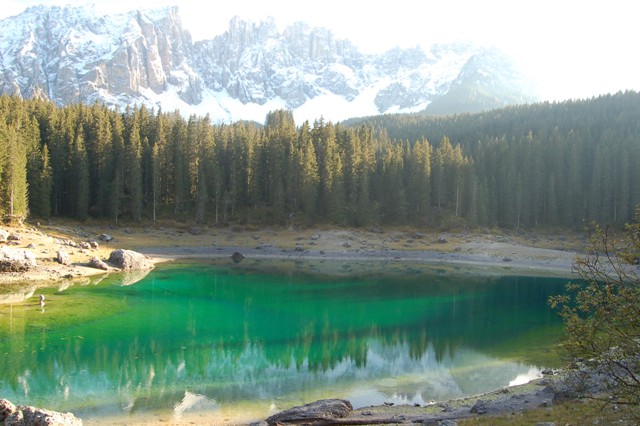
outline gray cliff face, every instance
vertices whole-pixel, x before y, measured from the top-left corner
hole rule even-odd
[[[21,15],[0,22],[1,36],[2,71],[0,79],[0,88],[5,92],[27,97],[37,96],[50,99],[59,104],[100,101],[112,105],[119,104],[118,100],[133,101],[147,89],[160,93],[166,90],[168,83],[179,83],[178,95],[186,102],[197,103],[200,99],[200,80],[188,65],[192,43],[188,32],[183,29],[176,9],[167,9],[162,16],[150,17],[142,12],[132,12],[124,15],[97,17],[84,9],[68,7],[63,8],[38,6],[29,9]],[[6,31],[6,26],[18,31]]]
[[[347,81],[343,72],[336,71],[336,67],[342,66],[348,69],[352,63],[358,65],[362,57],[355,48],[345,41],[335,40],[329,31],[322,29],[311,29],[301,22],[286,29],[283,34],[279,34],[273,20],[256,25],[233,18],[228,31],[210,41],[198,43],[194,47],[196,68],[200,70],[207,87],[216,91],[226,90],[231,97],[240,100],[243,104],[250,103],[263,104],[275,98],[282,98],[288,108],[294,109],[302,105],[307,101],[327,91],[348,98],[352,97],[359,92]]]
[[[468,109],[469,99],[479,92],[487,95],[483,101],[491,107],[531,99],[521,77],[510,68],[507,60],[487,50],[469,45],[436,45],[427,52],[419,47],[411,49],[393,49],[381,55],[363,55],[349,41],[336,39],[330,31],[297,23],[279,33],[273,18],[255,25],[234,17],[225,33],[210,40],[193,43],[189,34],[182,26],[177,7],[154,11],[138,11],[112,16],[99,16],[90,8],[35,6],[16,16],[0,21],[0,91],[28,98],[35,97],[50,99],[59,104],[103,102],[108,105],[124,107],[129,104],[161,105],[161,100],[172,99],[192,107],[219,98],[232,99],[242,105],[265,105],[275,100],[294,111],[317,97],[336,96],[350,103],[366,96],[370,106],[380,113],[422,110],[444,96],[450,108],[451,89]]]

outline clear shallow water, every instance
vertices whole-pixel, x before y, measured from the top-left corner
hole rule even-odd
[[[206,415],[207,421],[239,421],[266,417],[273,411],[327,397],[349,398],[356,407],[391,401],[398,403],[422,403],[490,391],[536,375],[541,367],[558,363],[551,350],[562,325],[546,303],[548,296],[561,292],[567,279],[459,275],[426,269],[411,270],[405,274],[361,273],[337,276],[290,271],[272,273],[202,263],[159,268],[134,285],[122,286],[120,280],[110,278],[96,285],[70,287],[64,291],[46,290],[47,304],[42,312],[37,303],[0,306],[0,396],[19,403],[73,412],[86,421],[119,415],[130,421],[156,416],[158,420],[177,421],[192,415]]]

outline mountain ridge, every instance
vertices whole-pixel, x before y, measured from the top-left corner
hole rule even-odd
[[[19,15],[0,20],[0,92],[22,96],[52,99],[57,105],[100,102],[116,108],[136,103],[166,110],[178,109],[184,114],[210,115],[217,121],[262,120],[268,111],[281,108],[292,110],[297,119],[324,118],[337,121],[351,117],[386,113],[430,111],[434,113],[469,112],[536,100],[527,82],[515,69],[512,61],[496,49],[480,47],[465,43],[406,49],[395,48],[378,55],[361,53],[350,41],[336,38],[330,30],[297,22],[278,32],[273,17],[256,24],[234,16],[227,31],[208,40],[192,41],[189,31],[182,26],[178,7],[129,12],[115,15],[98,16],[91,7],[32,6]],[[458,93],[449,94],[451,88],[456,88]]]

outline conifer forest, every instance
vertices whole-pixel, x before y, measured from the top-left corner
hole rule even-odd
[[[264,123],[246,122],[219,124],[213,116],[183,118],[179,111],[165,112],[135,106],[119,112],[98,104],[59,107],[47,101],[0,96],[0,214],[5,217],[101,219],[115,223],[168,219],[203,224],[309,225],[323,223],[345,226],[407,225],[439,228],[493,226],[518,229],[539,226],[581,227],[584,220],[619,226],[631,221],[640,197],[640,94],[633,91],[584,100],[530,104],[480,113],[438,117],[421,114],[384,115],[333,123],[321,119],[296,125],[291,111],[279,110],[267,114]]]

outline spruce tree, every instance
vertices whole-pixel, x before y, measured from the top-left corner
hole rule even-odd
[[[27,196],[27,162],[25,146],[19,139],[19,132],[12,126],[3,126],[4,129],[0,128],[0,138],[5,136],[7,145],[7,153],[3,173],[2,180],[5,204],[5,208],[4,213],[8,215],[12,218],[26,218],[28,205]]]
[[[45,144],[42,149],[37,148],[30,152],[27,177],[29,184],[29,207],[31,215],[43,219],[49,219],[51,215],[51,198],[52,172],[50,164],[48,146]]]
[[[318,166],[314,146],[311,137],[311,131],[308,122],[304,122],[300,129],[298,136],[298,146],[299,154],[298,156],[300,163],[298,167],[300,183],[299,182],[301,208],[309,219],[313,220],[317,215],[316,205],[317,201],[319,180],[318,171]]]
[[[72,174],[71,187],[71,195],[70,199],[74,204],[74,217],[80,220],[84,220],[88,217],[89,197],[89,177],[88,160],[84,142],[84,137],[82,132],[78,132],[76,138],[75,142],[72,146],[72,154],[70,168]]]
[[[127,201],[130,208],[132,219],[135,221],[140,221],[142,216],[143,200],[142,175],[142,145],[140,137],[140,131],[138,126],[137,115],[134,114],[128,136],[125,142],[124,163],[125,176],[124,187]]]

